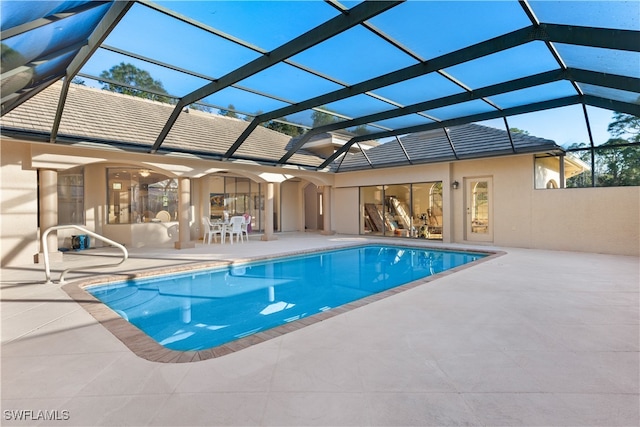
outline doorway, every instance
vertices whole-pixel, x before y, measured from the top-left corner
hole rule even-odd
[[[466,204],[466,240],[477,242],[493,242],[493,214],[492,177],[481,177],[477,178],[465,178]]]

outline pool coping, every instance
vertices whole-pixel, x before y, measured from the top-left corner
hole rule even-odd
[[[185,363],[201,361],[224,356],[249,347],[303,328],[425,284],[446,276],[491,260],[506,254],[504,251],[494,250],[436,247],[415,244],[370,242],[366,244],[359,243],[278,254],[278,258],[297,256],[327,251],[379,244],[445,251],[476,253],[487,255],[479,259],[445,271],[392,288],[346,304],[263,331],[209,349],[188,351],[171,350],[161,345],[137,327],[129,322],[88,292],[85,288],[128,280],[225,267],[271,259],[273,255],[239,259],[231,261],[220,260],[208,262],[197,262],[162,268],[153,268],[134,273],[126,273],[97,276],[68,283],[61,286],[64,291],[137,356],[149,361],[164,363]]]

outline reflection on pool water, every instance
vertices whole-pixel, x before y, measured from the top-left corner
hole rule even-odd
[[[292,257],[285,257],[186,274],[167,275],[87,288],[90,293],[162,345],[173,350],[201,350],[210,348],[308,316],[474,261],[487,255],[476,253],[443,251],[399,246],[375,246],[369,245]]]

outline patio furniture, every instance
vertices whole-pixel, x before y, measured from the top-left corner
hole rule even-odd
[[[204,215],[202,219],[204,232],[203,239],[203,243],[210,244],[212,237],[217,242],[216,235],[222,235],[222,240],[224,243],[224,225],[217,223],[211,223],[210,219],[205,216]]]
[[[244,239],[242,229],[244,222],[244,218],[241,216],[234,216],[230,218],[229,223],[224,229],[222,236],[222,243],[225,243],[225,238],[228,234],[231,244],[233,244],[233,238],[235,234],[237,242],[244,242]]]
[[[245,236],[248,242],[249,237],[248,234],[251,229],[251,222],[252,218],[251,215],[245,214],[243,217],[244,221],[242,225],[242,234],[244,238]]]

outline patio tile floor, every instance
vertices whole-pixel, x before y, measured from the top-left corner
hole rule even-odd
[[[153,362],[139,357],[99,323],[57,285],[44,285],[43,265],[31,265],[2,269],[2,425],[321,425],[389,426],[393,425],[630,426],[640,425],[639,366],[640,263],[635,257],[511,248],[488,248],[504,251],[504,255],[234,352],[216,358],[188,363]],[[254,237],[249,242],[235,245],[196,245],[196,249],[174,250],[170,248],[132,249],[130,260],[116,268],[100,268],[100,274],[131,273],[150,268],[266,256],[370,241],[358,236],[325,236],[309,233],[279,233],[278,240],[263,242]],[[95,258],[115,257],[115,252],[99,249],[64,255],[73,262],[98,263]],[[68,416],[68,420],[54,422],[36,418],[41,411]],[[97,275],[92,270],[68,274],[69,281]],[[435,247],[481,248],[428,242]],[[64,266],[54,264],[55,280]],[[15,420],[21,414],[32,419]]]

